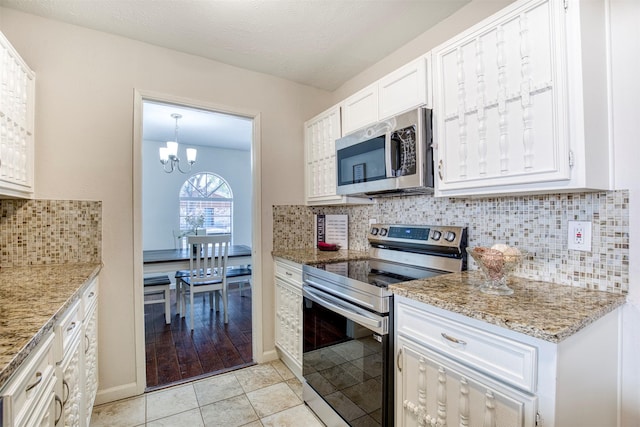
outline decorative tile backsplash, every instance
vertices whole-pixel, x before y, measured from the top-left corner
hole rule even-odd
[[[101,262],[102,218],[102,201],[46,200],[0,200],[0,267],[18,267],[42,264],[89,263]]]
[[[496,197],[492,198],[437,198],[430,196],[411,196],[376,199],[376,203],[369,205],[325,207],[290,206],[273,206],[274,228],[274,249],[313,248],[313,214],[349,214],[349,249],[365,250],[369,247],[366,237],[370,218],[382,223],[468,226],[469,246],[489,246],[499,242],[525,249],[535,255],[530,259],[525,261],[516,275],[527,278],[614,292],[627,292],[629,284],[629,191],[623,190],[606,192]],[[568,220],[592,221],[592,252],[581,252],[567,249]],[[469,268],[476,269],[475,264],[470,259]]]

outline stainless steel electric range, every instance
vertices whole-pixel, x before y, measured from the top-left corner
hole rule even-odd
[[[393,339],[390,334],[393,329],[393,313],[392,294],[387,288],[391,284],[466,270],[467,229],[462,227],[413,225],[390,225],[376,224],[371,226],[368,233],[370,259],[317,265],[303,265],[303,396],[305,401],[327,426],[393,426],[394,369],[393,364]]]

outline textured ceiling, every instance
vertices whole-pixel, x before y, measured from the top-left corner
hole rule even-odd
[[[192,54],[331,91],[408,42],[460,8],[471,0],[36,0],[0,0],[0,5],[29,13],[134,39]]]
[[[0,0],[0,5],[36,15],[118,35],[283,78],[303,84],[331,91],[422,33],[466,4],[469,0]],[[173,106],[147,103],[144,109],[143,133],[146,140],[164,141],[174,139],[175,122],[170,113],[178,112],[185,116],[180,121],[179,139],[182,143],[249,150],[251,138],[251,122],[241,118]],[[226,135],[224,140],[215,135]]]

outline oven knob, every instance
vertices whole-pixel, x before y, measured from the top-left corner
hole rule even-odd
[[[382,236],[386,236],[388,231],[387,230],[386,228],[381,228],[379,233],[381,237]]]
[[[444,239],[449,242],[451,242],[455,239],[456,235],[455,233],[451,231],[447,231],[446,233],[445,231]]]
[[[377,227],[373,227],[371,230],[371,234],[375,236],[376,235],[378,234],[379,230]]]
[[[432,233],[431,238],[436,241],[440,239],[442,234],[440,231],[434,230]]]

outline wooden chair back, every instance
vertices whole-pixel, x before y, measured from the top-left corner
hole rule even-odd
[[[188,246],[190,253],[190,279],[191,285],[206,284],[219,280],[221,283],[225,283],[226,268],[231,236],[227,235],[195,236],[188,236]]]

